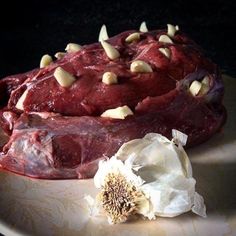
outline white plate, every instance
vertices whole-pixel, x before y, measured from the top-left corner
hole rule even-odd
[[[193,172],[197,182],[197,191],[204,196],[207,207],[208,218],[204,219],[197,216],[191,213],[184,214],[175,218],[159,218],[155,221],[139,220],[113,226],[109,225],[104,217],[99,218],[91,217],[90,211],[84,199],[84,194],[97,195],[92,180],[38,180],[16,175],[4,171],[0,171],[0,232],[6,235],[53,235],[57,236],[90,235],[111,235],[115,236],[130,235],[156,235],[160,236],[169,235],[236,235],[236,192],[235,188],[236,168],[236,81],[226,76],[225,75],[226,89],[225,103],[228,111],[228,121],[222,132],[218,134],[208,142],[197,147],[187,151],[193,164]]]

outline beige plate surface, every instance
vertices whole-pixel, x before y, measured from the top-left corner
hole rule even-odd
[[[208,218],[204,219],[199,217],[191,213],[184,214],[175,218],[159,218],[155,221],[149,221],[139,220],[119,225],[112,226],[108,224],[105,218],[91,217],[91,213],[83,198],[86,193],[95,196],[96,192],[93,186],[92,180],[66,180],[58,181],[36,180],[0,171],[0,232],[6,235],[44,235],[67,236],[106,235],[120,236],[125,235],[136,235],[149,236],[156,235],[160,236],[169,235],[212,235],[216,236],[221,235],[236,235],[236,190],[235,186],[236,172],[236,80],[225,76],[225,81],[226,91],[225,102],[228,112],[228,120],[222,132],[216,135],[209,141],[197,147],[187,151],[193,164],[193,172],[197,182],[197,191],[204,196],[207,207]]]

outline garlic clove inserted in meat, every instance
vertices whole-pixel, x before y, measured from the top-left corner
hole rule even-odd
[[[140,26],[139,31],[144,33],[148,32],[148,29],[145,21],[143,21]]]
[[[105,24],[103,24],[100,30],[99,35],[98,41],[101,42],[102,40],[106,40],[109,39],[108,32],[107,34],[107,29]]]
[[[105,111],[101,114],[101,118],[102,117],[117,119],[125,119],[126,117],[134,114],[130,108],[126,105],[123,105],[125,106],[115,108],[113,109],[109,109]]]

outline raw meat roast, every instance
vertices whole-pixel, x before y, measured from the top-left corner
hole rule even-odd
[[[223,93],[223,86],[221,76],[217,66],[204,56],[202,49],[180,31],[172,33],[166,30],[158,30],[149,32],[127,31],[106,40],[79,48],[79,45],[70,45],[72,49],[50,64],[43,61],[41,67],[26,73],[7,77],[0,81],[0,168],[31,177],[51,179],[88,178],[93,177],[97,169],[97,162],[106,157],[111,157],[123,143],[136,138],[141,138],[147,133],[156,132],[171,138],[171,130],[176,129],[188,135],[188,146],[192,146],[207,140],[221,128],[226,119],[226,111],[222,104]]]

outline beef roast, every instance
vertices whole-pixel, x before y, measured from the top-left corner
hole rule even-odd
[[[226,113],[222,101],[224,91],[220,73],[217,66],[205,57],[201,49],[183,33],[179,32],[172,38],[173,43],[159,42],[160,35],[167,35],[165,30],[140,33],[140,39],[127,43],[125,39],[135,31],[127,31],[112,38],[107,41],[117,49],[120,55],[117,59],[111,60],[107,55],[100,43],[83,46],[80,51],[68,53],[62,58],[41,69],[37,69],[28,73],[9,77],[4,79],[0,82],[1,100],[2,109],[0,123],[4,140],[0,157],[0,167],[21,174],[38,178],[58,179],[69,178],[92,178],[96,171],[98,161],[106,157],[112,156],[124,142],[141,137],[150,132],[156,132],[171,138],[171,130],[176,129],[188,134],[188,146],[196,145],[207,140],[222,127],[226,118]],[[129,115],[124,119],[117,119],[100,116],[104,111],[126,105],[133,111],[133,115]],[[54,72],[59,66],[72,75],[76,79],[70,87],[62,87],[55,78]],[[131,63],[137,60],[144,61],[151,66],[153,72],[145,73],[131,72],[130,67]],[[194,81],[201,82],[204,78],[208,78],[207,90],[196,95],[191,92],[190,86]],[[116,73],[119,83],[108,85],[102,82],[102,76],[106,71]],[[160,48],[168,49],[170,53],[168,57],[161,52]],[[21,106],[16,105],[21,99]]]

